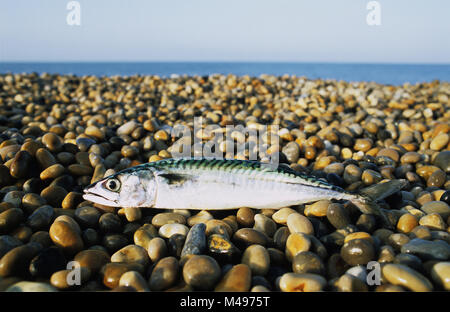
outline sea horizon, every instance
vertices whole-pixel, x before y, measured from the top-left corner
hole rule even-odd
[[[450,64],[426,63],[392,63],[326,62],[253,61],[112,61],[11,61],[6,62],[0,62],[0,74],[13,73],[28,73],[71,74],[77,76],[93,75],[98,76],[110,76],[157,75],[163,77],[170,77],[174,75],[203,76],[215,74],[228,74],[258,76],[264,74],[280,76],[285,75],[293,75],[309,79],[340,80],[351,82],[367,81],[385,84],[400,85],[406,83],[414,84],[436,80],[450,82]]]

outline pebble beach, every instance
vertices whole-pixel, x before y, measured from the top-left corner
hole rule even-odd
[[[329,80],[312,80],[305,77],[263,75],[256,77],[228,75],[190,76],[112,76],[108,77],[47,74],[0,74],[0,291],[229,291],[274,292],[340,291],[345,292],[450,291],[450,82],[442,81],[399,85]],[[225,129],[231,125],[266,131],[263,135],[267,156],[277,154],[279,161],[297,171],[317,177],[352,192],[394,179],[406,179],[409,185],[379,203],[391,223],[386,225],[376,216],[363,213],[349,202],[325,200],[276,210],[243,208],[223,211],[171,210],[144,208],[112,208],[84,201],[82,195],[84,187],[116,172],[137,165],[173,157],[181,143],[171,132],[179,124],[194,130],[194,120],[200,120],[203,128],[191,134],[204,143],[214,138],[213,133],[205,129],[209,125],[217,125],[226,136],[217,144],[223,158],[250,159],[247,149],[230,155],[226,147],[242,143],[252,147],[246,134]],[[79,283],[70,283],[74,267],[80,271]],[[374,264],[380,277],[372,284]]]

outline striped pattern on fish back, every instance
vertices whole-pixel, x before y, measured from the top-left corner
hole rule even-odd
[[[180,158],[176,159],[172,158],[144,164],[121,171],[121,173],[130,173],[151,168],[162,171],[167,170],[179,170],[194,171],[199,170],[214,171],[214,170],[231,173],[242,174],[247,174],[251,177],[260,177],[263,179],[274,180],[281,182],[308,185],[341,192],[345,192],[341,188],[328,183],[315,177],[298,172],[285,165],[273,166],[254,161],[247,160],[227,159],[192,158]]]

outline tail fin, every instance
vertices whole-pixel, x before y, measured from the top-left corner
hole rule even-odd
[[[355,197],[351,202],[357,206],[360,211],[364,213],[376,215],[381,217],[382,221],[387,228],[392,228],[393,226],[386,215],[376,202],[385,198],[399,191],[409,183],[405,180],[393,180],[387,182],[374,185],[361,190],[358,197]]]

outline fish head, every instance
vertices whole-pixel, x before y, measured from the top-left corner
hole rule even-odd
[[[102,179],[90,185],[85,188],[83,198],[86,200],[106,206],[117,207],[152,207],[155,201],[156,195],[156,183],[152,174],[141,170],[142,171],[130,172],[120,172]]]

